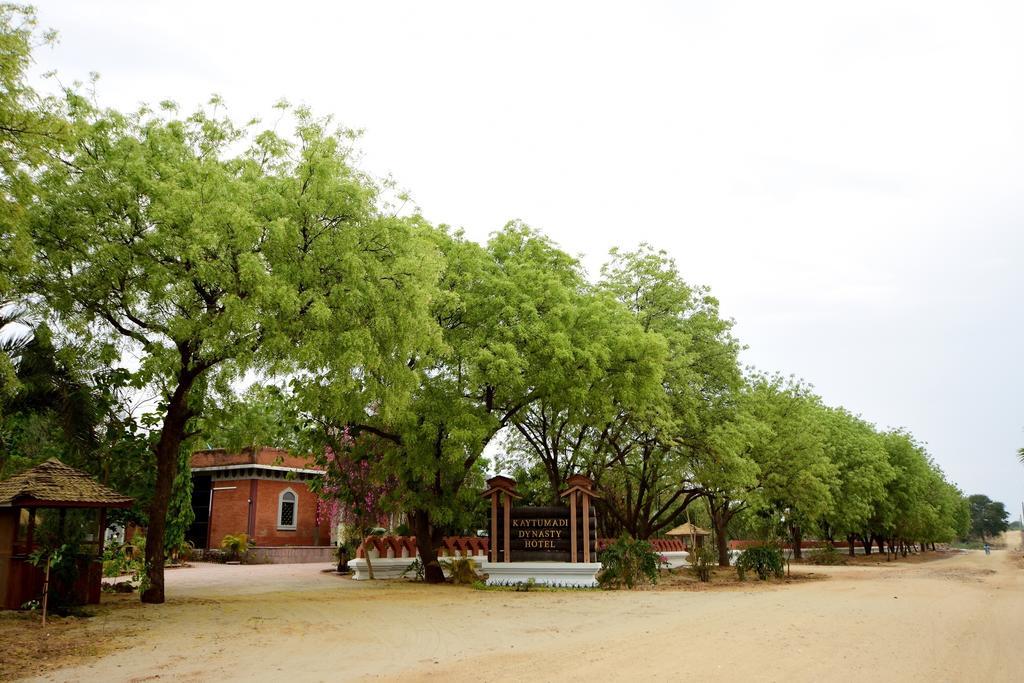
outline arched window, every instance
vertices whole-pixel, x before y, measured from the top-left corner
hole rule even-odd
[[[289,488],[281,492],[278,503],[278,523],[277,528],[280,530],[293,530],[297,528],[297,497],[295,492]]]

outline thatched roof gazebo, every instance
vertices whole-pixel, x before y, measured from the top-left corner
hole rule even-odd
[[[701,528],[689,522],[683,524],[674,528],[666,533],[667,536],[675,536],[686,537],[690,539],[690,548],[703,546],[704,537],[711,535],[710,531]]]
[[[43,583],[43,571],[29,563],[29,556],[39,545],[37,529],[44,518],[55,531],[55,539],[63,539],[65,531],[65,520],[68,510],[82,510],[92,514],[95,531],[79,543],[80,554],[77,559],[79,577],[69,589],[78,601],[84,604],[95,604],[99,602],[102,573],[102,557],[107,508],[128,508],[134,500],[99,483],[86,473],[66,465],[55,458],[51,459],[0,483],[0,608],[16,609],[41,594]]]

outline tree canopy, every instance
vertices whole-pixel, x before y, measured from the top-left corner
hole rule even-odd
[[[967,498],[970,508],[971,525],[970,530],[972,535],[983,540],[996,536],[1009,528],[1008,520],[1010,515],[1002,502],[992,501],[989,497],[982,494],[975,494]]]
[[[556,504],[567,477],[580,471],[592,476],[603,495],[596,509],[602,533],[649,538],[694,515],[706,515],[715,532],[720,562],[728,562],[727,542],[739,524],[790,539],[797,554],[805,536],[889,546],[947,541],[969,532],[990,536],[1005,527],[1006,510],[981,495],[965,499],[909,431],[880,429],[845,408],[827,405],[804,380],[740,366],[741,345],[710,289],[687,281],[670,255],[649,245],[613,251],[596,279],[543,232],[512,220],[483,243],[393,205],[394,187],[357,168],[354,132],[304,108],[278,104],[279,124],[237,123],[218,98],[188,114],[171,102],[127,112],[104,108],[69,87],[41,96],[25,79],[34,49],[53,37],[39,32],[31,9],[6,4],[0,7],[0,421],[0,477],[56,453],[136,495],[143,507],[131,513],[148,525],[146,602],[162,602],[165,551],[179,539],[190,515],[188,456],[200,444],[238,449],[269,444],[312,455],[330,470],[320,493],[347,507],[343,516],[363,531],[385,513],[405,514],[418,542],[428,581],[444,580],[435,552],[443,534],[479,523],[479,490],[488,472],[510,468],[523,473],[534,501]]]

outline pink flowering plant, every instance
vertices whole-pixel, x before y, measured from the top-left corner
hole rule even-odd
[[[312,487],[318,496],[317,517],[319,523],[327,522],[333,524],[339,521],[357,532],[359,542],[376,527],[388,525],[388,513],[396,509],[396,479],[385,473],[383,465],[384,444],[378,439],[369,435],[354,437],[346,427],[331,434],[322,455],[318,459],[325,470],[325,475],[320,481],[314,481]]]

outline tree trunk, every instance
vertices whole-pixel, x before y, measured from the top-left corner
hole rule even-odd
[[[800,525],[793,525],[790,527],[791,533],[791,538],[793,553],[793,558],[798,560],[802,559],[802,551],[801,547],[802,543],[802,531]]]
[[[715,533],[715,539],[718,556],[718,562],[720,567],[730,567],[727,531],[728,522],[731,517],[725,509],[718,509],[710,505],[712,522]]]
[[[444,583],[445,578],[437,557],[437,548],[440,543],[440,534],[433,526],[430,521],[429,513],[424,510],[415,510],[409,513],[409,521],[417,540],[417,548],[424,571],[424,579],[426,583]],[[490,543],[494,543],[496,539],[491,539]]]
[[[562,501],[559,495],[562,489],[563,481],[557,465],[557,460],[554,462],[550,462],[546,459],[544,459],[545,470],[549,481],[549,500],[551,505],[560,505]]]
[[[723,532],[716,532],[716,546],[718,557],[718,561],[719,567],[730,567],[730,562],[728,540],[723,528]]]
[[[869,532],[861,537],[863,547],[865,551],[865,555],[868,556],[872,555],[873,545],[872,537]]]
[[[375,580],[375,578],[371,560],[370,555],[370,551],[369,547],[365,547],[364,558],[366,562],[368,575],[369,580]],[[364,547],[365,545],[365,539],[364,541]]]
[[[847,537],[848,549],[848,553],[850,557],[855,557],[855,545],[854,545],[856,537],[854,534],[848,534]]]
[[[166,518],[174,481],[177,475],[181,446],[184,439],[186,424],[193,414],[188,404],[189,393],[198,374],[188,369],[187,366],[178,373],[178,384],[170,398],[158,441],[155,448],[157,471],[154,494],[148,510],[149,518],[146,537],[145,560],[148,587],[141,594],[142,603],[161,604],[165,602],[164,577]]]

